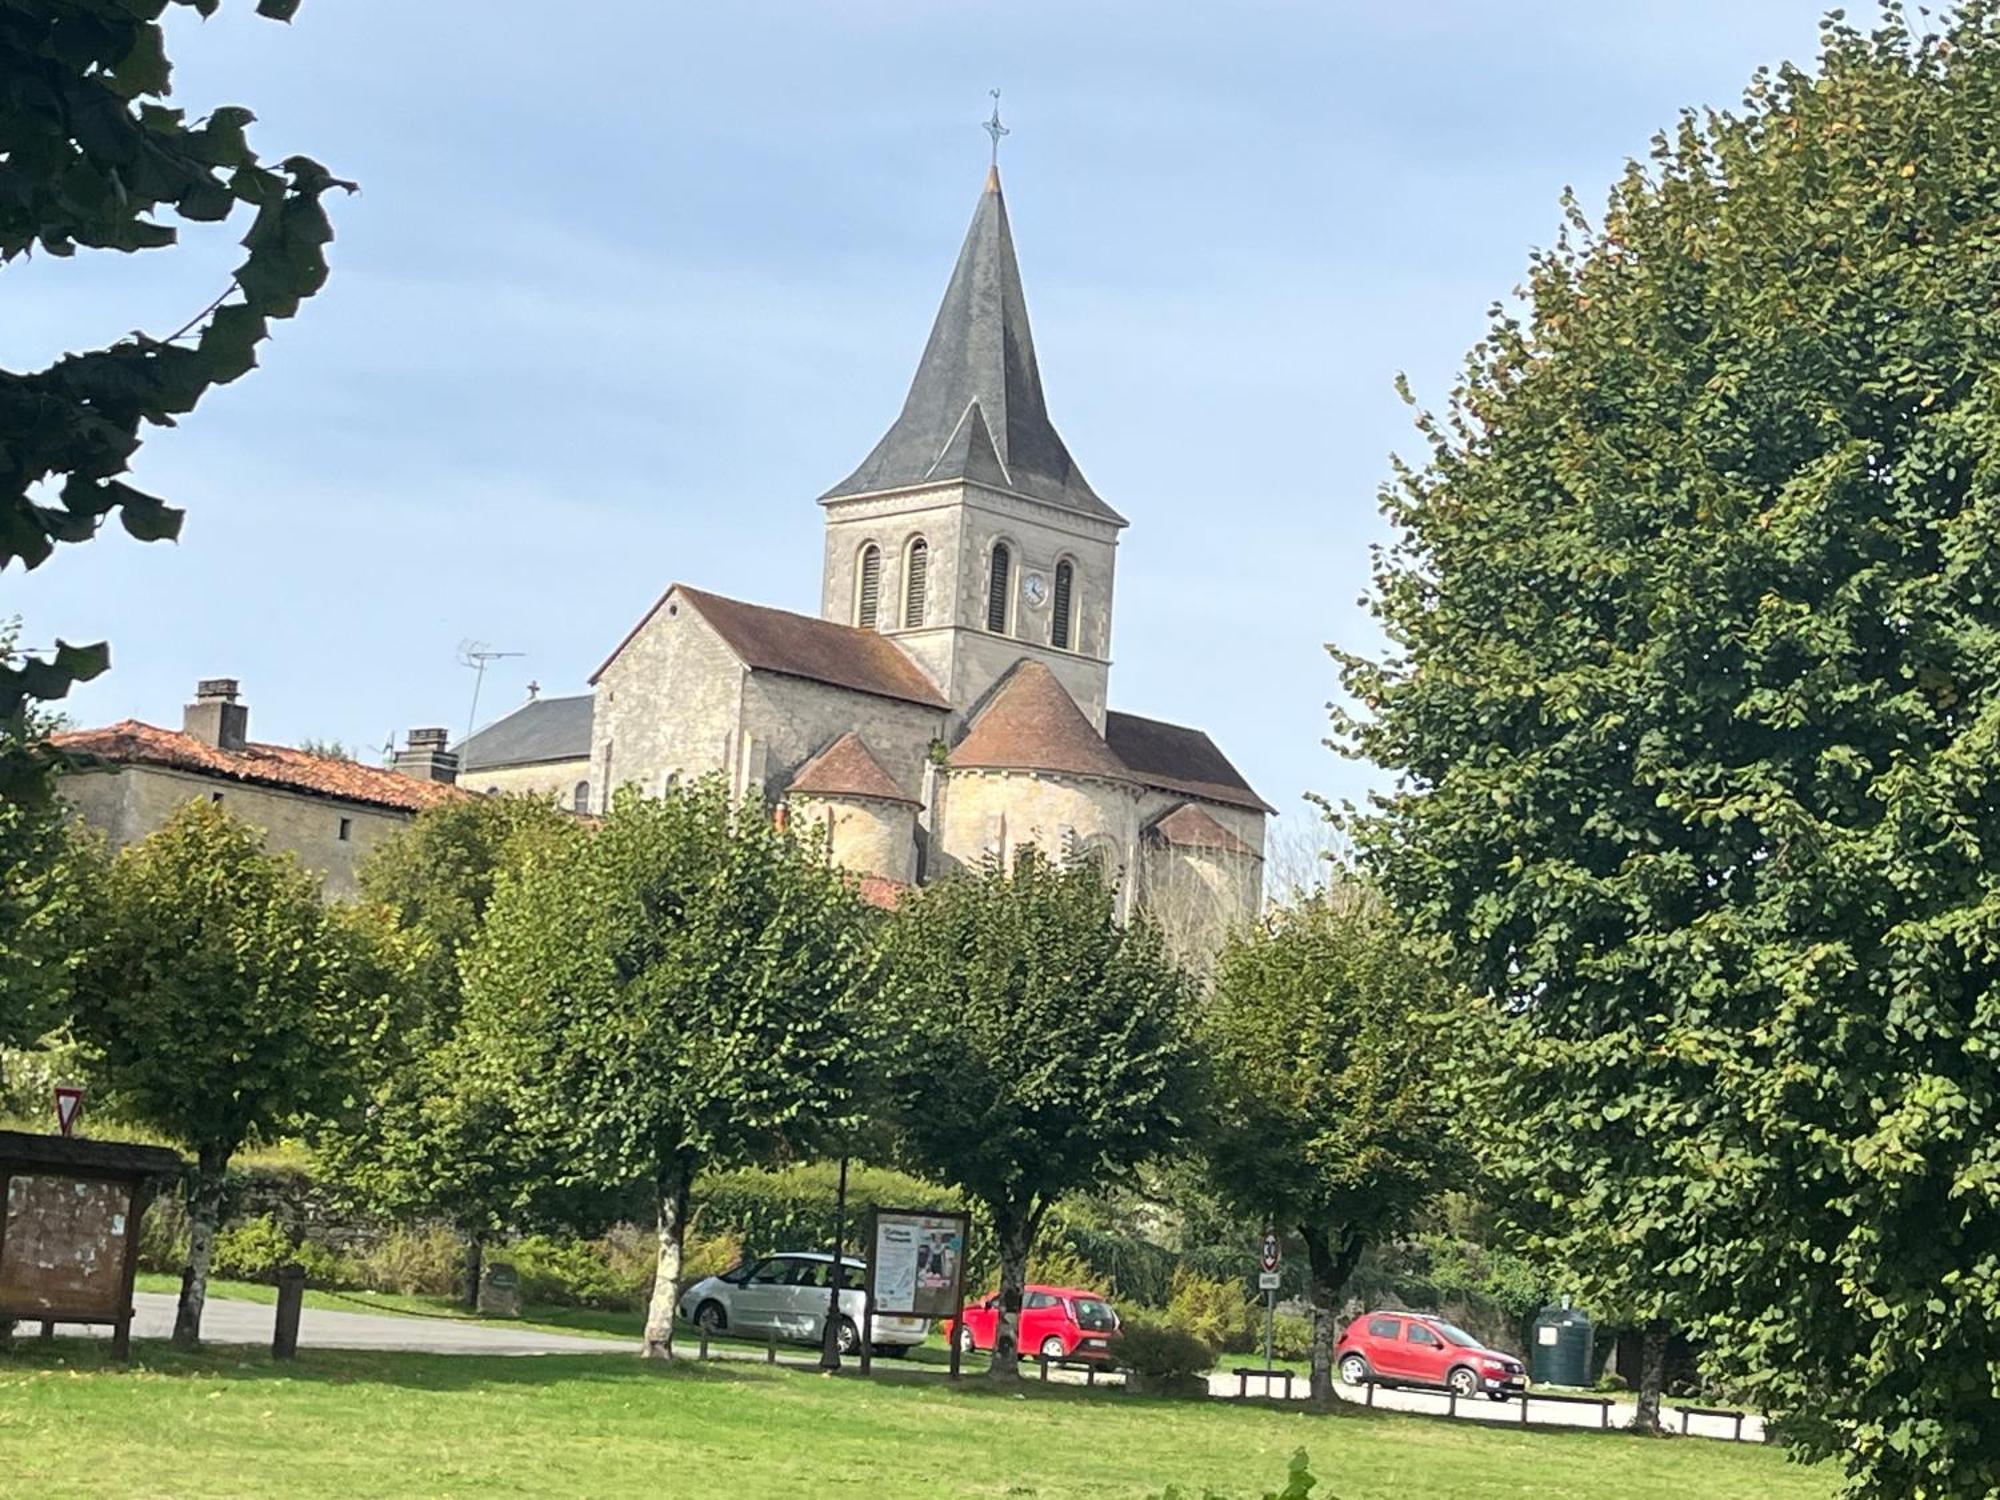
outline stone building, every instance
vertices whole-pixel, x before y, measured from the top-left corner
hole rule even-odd
[[[820,613],[815,618],[672,584],[595,671],[587,716],[574,698],[529,704],[460,747],[473,786],[554,788],[567,804],[603,806],[604,790],[632,784],[650,796],[685,777],[722,772],[734,793],[827,825],[838,862],[877,881],[912,884],[1033,845],[1055,859],[1091,854],[1117,882],[1123,907],[1153,910],[1188,950],[1211,949],[1222,930],[1259,910],[1266,806],[1204,732],[1109,709],[1116,547],[1127,520],[1095,493],[1070,455],[1047,411],[998,173],[989,175],[902,411],[855,471],[820,497],[824,532]]]
[[[145,837],[191,799],[218,803],[265,834],[267,848],[296,853],[304,867],[319,876],[329,897],[357,895],[356,873],[367,852],[429,805],[467,795],[455,786],[456,764],[443,729],[413,729],[392,770],[248,739],[248,711],[234,679],[202,680],[178,731],[128,719],[103,728],[63,732],[52,737],[56,747],[92,761],[63,775],[61,794],[83,821],[103,832],[114,850]]]

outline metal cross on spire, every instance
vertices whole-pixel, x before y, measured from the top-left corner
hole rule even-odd
[[[1001,137],[1012,132],[1001,123],[999,105],[1001,91],[997,88],[989,91],[994,102],[991,118],[982,126],[990,135],[992,142],[992,151],[991,164],[997,171],[997,155]]]

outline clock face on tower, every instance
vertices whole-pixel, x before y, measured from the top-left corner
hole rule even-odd
[[[1048,596],[1047,582],[1040,573],[1030,572],[1025,577],[1023,583],[1024,594],[1028,603],[1033,607],[1039,608],[1045,603]]]

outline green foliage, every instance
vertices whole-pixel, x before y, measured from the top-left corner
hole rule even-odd
[[[280,1225],[274,1217],[267,1214],[226,1228],[217,1235],[211,1263],[211,1274],[227,1279],[262,1282],[274,1281],[278,1271],[288,1263],[301,1266],[309,1284],[322,1287],[351,1286],[358,1282],[357,1268],[348,1259],[319,1242],[294,1235]]]
[[[505,1258],[513,1264],[520,1279],[522,1295],[526,1301],[630,1311],[644,1306],[652,1280],[650,1260],[637,1268],[628,1265],[616,1269],[598,1245],[535,1235],[520,1240],[505,1251]]]
[[[1614,189],[1600,224],[1571,206],[1567,232],[1530,267],[1524,314],[1498,312],[1443,416],[1420,419],[1428,453],[1384,494],[1399,540],[1380,562],[1373,603],[1391,644],[1386,660],[1342,659],[1357,715],[1337,726],[1350,748],[1396,771],[1396,789],[1356,833],[1394,898],[1440,938],[1494,1013],[1481,1044],[1496,1064],[1484,1092],[1548,1244],[1573,1266],[1590,1303],[1674,1312],[1763,1404],[1809,1418],[1789,1427],[1797,1452],[1840,1459],[1860,1496],[1972,1497],[2000,1490],[2000,1135],[2000,1007],[2000,805],[1991,786],[2000,733],[2000,243],[1989,230],[2000,205],[2000,9],[1973,0],[1914,28],[1891,6],[1871,35],[1830,17],[1819,71],[1757,73],[1735,114],[1687,114]]]
[[[911,1161],[928,1174],[959,1185],[990,1214],[1002,1263],[1003,1285],[1017,1286],[1043,1215],[1064,1194],[1128,1177],[1138,1162],[1168,1149],[1183,1132],[1194,1103],[1195,1079],[1189,1035],[1190,987],[1150,925],[1117,923],[1110,893],[1092,868],[1061,869],[1023,850],[1010,876],[996,869],[942,880],[907,900],[885,932],[885,1071]]]
[[[269,1132],[309,1113],[340,1107],[357,1053],[383,1026],[378,995],[351,983],[346,952],[310,878],[290,858],[267,855],[259,834],[213,803],[195,800],[178,809],[155,833],[119,853],[103,876],[105,930],[78,968],[76,1029],[108,1094],[125,1115],[203,1153],[232,1154],[254,1132]]]
[[[1264,1493],[1262,1500],[1308,1500],[1311,1492],[1318,1482],[1310,1472],[1310,1459],[1303,1448],[1295,1451],[1288,1465],[1286,1485],[1281,1491]],[[1169,1486],[1157,1500],[1195,1500],[1192,1495],[1176,1486]],[[1218,1493],[1210,1489],[1203,1489],[1201,1500],[1222,1500]],[[1330,1495],[1326,1500],[1334,1500]]]
[[[815,1161],[772,1170],[750,1167],[707,1174],[697,1180],[691,1196],[692,1226],[706,1232],[728,1232],[739,1238],[752,1255],[830,1246],[835,1231],[838,1178],[838,1163]],[[845,1247],[858,1254],[871,1207],[963,1209],[964,1194],[900,1171],[851,1162],[848,1177]],[[975,1263],[980,1235],[975,1231]],[[989,1244],[985,1264],[991,1264]]]
[[[1215,1365],[1215,1349],[1177,1322],[1140,1313],[1121,1314],[1120,1329],[1114,1344],[1114,1357],[1118,1364],[1151,1381],[1170,1386],[1193,1381]]]
[[[1279,1314],[1272,1321],[1272,1346],[1275,1359],[1298,1360],[1309,1358],[1311,1351],[1313,1326],[1310,1318]],[[1261,1346],[1253,1343],[1253,1352]]]
[[[1222,953],[1202,1035],[1214,1093],[1205,1148],[1217,1190],[1241,1211],[1295,1231],[1306,1246],[1314,1311],[1329,1347],[1341,1291],[1366,1247],[1401,1231],[1461,1170],[1455,1102],[1446,1082],[1449,990],[1372,891],[1350,884],[1275,913],[1264,926],[1231,940]],[[1331,1376],[1325,1357],[1317,1357],[1313,1377],[1316,1397],[1330,1394]]]
[[[66,354],[41,372],[0,372],[0,567],[43,563],[58,543],[86,541],[114,510],[132,536],[145,541],[177,536],[182,512],[123,481],[143,424],[170,425],[212,387],[247,373],[272,320],[289,318],[326,280],[323,248],[333,234],[319,200],[340,183],[308,156],[291,155],[275,168],[260,163],[246,141],[251,111],[231,105],[207,110],[194,123],[167,102],[171,78],[160,17],[166,0],[27,0],[0,8],[0,76],[12,81],[4,108],[9,183],[0,208],[0,265],[36,250],[62,258],[81,247],[131,252],[173,245],[178,234],[167,216],[195,223],[222,222],[241,206],[251,214],[241,260],[224,295],[177,333],[161,339],[136,332],[107,348]],[[109,665],[106,648],[59,645],[50,659],[0,659],[0,722],[12,722],[28,700],[52,700]],[[0,801],[34,773],[35,759],[16,747],[0,749]],[[287,20],[297,0],[259,0],[260,13]],[[209,15],[219,0],[175,0]],[[33,498],[52,487],[56,505]]]
[[[1174,1272],[1166,1312],[1167,1319],[1216,1352],[1239,1352],[1250,1348],[1254,1333],[1261,1333],[1261,1305],[1252,1303],[1243,1282],[1206,1278],[1184,1267]]]
[[[461,1292],[465,1274],[465,1245],[461,1236],[442,1225],[409,1227],[398,1226],[351,1257],[353,1284],[364,1289],[410,1295],[452,1295]]]

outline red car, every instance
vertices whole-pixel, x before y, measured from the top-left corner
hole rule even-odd
[[[1044,1355],[1050,1358],[1110,1359],[1110,1341],[1120,1327],[1116,1313],[1103,1297],[1089,1290],[1032,1284],[1025,1287],[1017,1343],[1024,1357]],[[993,1349],[999,1316],[999,1296],[997,1292],[965,1307],[963,1322],[956,1329],[946,1328],[964,1351]]]
[[[1335,1367],[1346,1384],[1419,1385],[1447,1388],[1463,1398],[1483,1393],[1497,1402],[1526,1391],[1527,1382],[1524,1364],[1511,1356],[1485,1347],[1469,1333],[1438,1317],[1415,1313],[1378,1311],[1363,1315],[1349,1324],[1335,1348]]]

